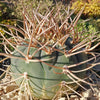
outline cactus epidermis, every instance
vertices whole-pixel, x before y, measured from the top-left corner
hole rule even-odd
[[[80,62],[86,59],[85,56],[85,54],[79,54],[69,57],[67,57],[63,54],[57,51],[54,51],[54,52],[50,54],[46,54],[43,50],[41,50],[37,52],[32,59],[34,60],[35,58],[40,60],[45,59],[51,59],[47,61],[44,61],[45,63],[41,62],[42,61],[35,62],[31,62],[27,63],[23,60],[14,58],[11,59],[11,63],[12,67],[11,68],[12,72],[20,74],[24,74],[22,73],[27,72],[29,79],[29,83],[33,91],[34,95],[35,96],[39,98],[50,99],[54,96],[59,89],[60,87],[60,83],[63,81],[67,82],[71,82],[72,80],[66,75],[68,74],[63,74],[62,72],[62,69],[58,69],[47,65],[48,64],[52,65],[63,68],[66,64],[66,66]],[[17,48],[25,54],[27,54],[28,47],[26,46],[20,46]],[[83,65],[77,66],[75,68],[71,68],[68,70],[78,70],[86,68],[86,64],[81,64]],[[85,72],[83,72],[75,74],[77,77],[81,78],[81,79],[85,77]],[[30,54],[31,54],[37,50],[37,48],[31,47],[30,50]],[[70,43],[66,43],[66,50],[67,50],[71,49],[71,45]],[[22,57],[22,56],[19,52],[15,51],[14,54],[14,56]],[[71,87],[74,88],[75,84],[70,84]],[[15,74],[14,78],[18,78],[17,77]],[[21,80],[19,81],[17,81],[17,83],[21,82]],[[58,73],[62,73],[62,74],[56,74]]]

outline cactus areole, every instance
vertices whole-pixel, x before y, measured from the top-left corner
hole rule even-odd
[[[32,59],[32,60],[36,60],[37,59],[42,60],[40,61],[28,62],[24,61],[26,60],[15,58],[11,58],[11,71],[15,73],[16,73],[16,74],[12,76],[15,78],[18,78],[17,73],[18,75],[21,75],[26,72],[29,80],[28,82],[31,89],[33,93],[32,93],[34,97],[46,99],[52,99],[59,90],[61,86],[61,83],[64,82],[68,83],[68,86],[72,88],[74,88],[76,84],[76,83],[73,82],[72,79],[69,78],[67,74],[63,73],[63,70],[64,66],[68,66],[74,64],[76,64],[85,60],[86,60],[86,55],[83,53],[75,55],[70,57],[66,57],[63,53],[56,51],[55,51],[50,54],[47,54],[43,51],[45,50],[39,50],[34,56]],[[72,70],[76,71],[81,70],[86,68],[86,64],[82,64],[82,65],[75,66],[74,68],[69,68],[70,72]],[[28,47],[26,46],[19,46],[18,49],[25,54],[27,54]],[[66,48],[65,49],[66,51],[71,49],[72,47],[72,45],[68,39],[67,40],[65,43]],[[83,78],[85,77],[85,72],[80,72],[73,74],[82,79]],[[30,55],[34,53],[37,49],[38,48],[31,47],[29,53]],[[19,57],[23,57],[16,49],[13,54],[15,56]],[[18,84],[22,84],[21,83],[23,79],[23,78],[16,80],[17,85]],[[60,67],[58,68],[52,67],[52,65],[55,66]],[[69,88],[66,88],[66,90],[70,91]],[[61,50],[62,50],[57,47],[55,48]],[[41,62],[44,59],[46,59],[42,62]],[[74,79],[73,76],[72,78]],[[59,69],[60,68],[62,69]]]

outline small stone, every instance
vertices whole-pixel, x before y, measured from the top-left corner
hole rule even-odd
[[[5,95],[1,97],[1,100],[7,100],[7,97]]]
[[[29,100],[28,96],[23,94],[19,96],[18,99],[19,100]]]
[[[5,93],[4,92],[3,90],[0,90],[0,96]]]
[[[78,96],[76,95],[71,95],[71,98],[76,98]]]
[[[3,86],[0,86],[0,92],[3,88]]]
[[[87,98],[83,97],[81,98],[79,99],[81,100],[87,100]]]
[[[100,92],[98,95],[99,99],[100,97]]]
[[[14,99],[10,99],[13,100],[19,100],[16,98],[12,98]]]
[[[11,100],[18,100],[18,96],[14,96]]]
[[[92,96],[92,92],[90,88],[89,90],[82,92],[83,97],[87,98],[88,97]]]
[[[66,100],[65,97],[61,97],[63,98],[57,99],[60,100]]]
[[[9,85],[4,88],[4,92],[7,93],[12,91],[18,88],[18,86],[16,85]]]
[[[15,96],[13,95],[15,94],[11,93],[7,95],[9,96],[6,98],[13,98]]]
[[[86,99],[89,100],[100,100],[96,98],[98,97],[90,97]]]

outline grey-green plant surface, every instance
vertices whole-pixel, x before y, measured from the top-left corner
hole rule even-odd
[[[100,43],[98,43],[93,46],[91,44],[97,40],[99,41],[99,37],[98,37],[94,34],[82,37],[80,37],[82,33],[80,32],[75,31],[75,27],[77,23],[82,12],[81,10],[72,20],[71,16],[73,15],[74,11],[70,11],[70,9],[67,11],[61,6],[56,5],[55,9],[50,7],[46,13],[47,14],[42,14],[38,12],[38,7],[36,10],[32,9],[33,16],[30,16],[26,9],[23,10],[23,26],[17,25],[16,27],[8,25],[0,24],[1,25],[6,26],[9,30],[10,31],[3,30],[5,33],[10,35],[9,39],[8,37],[7,39],[0,31],[0,35],[4,38],[2,44],[4,44],[5,50],[6,53],[0,53],[0,55],[3,55],[7,57],[7,58],[11,58],[11,66],[6,66],[11,69],[9,70],[11,71],[6,70],[7,75],[8,73],[12,76],[12,80],[6,83],[4,83],[4,85],[8,83],[14,82],[20,87],[16,89],[19,91],[19,94],[24,93],[26,93],[27,98],[31,100],[36,98],[41,99],[47,99],[58,100],[60,96],[66,95],[69,100],[69,94],[73,92],[82,97],[82,95],[75,90],[80,86],[83,90],[88,90],[84,87],[82,83],[89,85],[91,87],[97,85],[91,82],[86,81],[86,79],[90,76],[86,77],[86,71],[90,69],[96,65],[95,63],[93,64],[88,64],[88,62],[96,58],[100,54],[96,55],[91,52],[94,48],[98,46]],[[87,58],[87,54],[91,54],[93,58],[87,59]],[[11,51],[8,47],[9,44],[14,50],[15,51]]]
[[[67,69],[69,65],[81,62],[82,61],[86,60],[85,54],[82,54],[70,57],[67,57],[63,54],[57,51],[55,51],[50,54],[46,54],[45,51],[41,50],[40,50],[34,55],[32,63],[30,59],[30,61],[26,61],[19,59],[11,59],[11,71],[18,74],[22,73],[27,72],[27,76],[28,76],[30,80],[29,83],[32,89],[35,96],[39,98],[51,99],[56,93],[59,89],[61,84],[62,84],[61,82],[65,81],[66,83],[66,80],[69,87],[70,85],[73,89],[75,85],[74,82],[71,81],[76,80],[72,78],[71,80],[66,74],[68,73],[65,70]],[[27,54],[27,52],[28,48],[27,45],[23,46],[18,47],[19,50],[25,54]],[[86,65],[85,63],[84,65],[78,66],[74,68],[70,68],[69,70],[76,70],[77,67],[77,71],[80,70],[85,69]],[[85,76],[85,72],[81,72],[81,73],[74,74],[79,78],[83,79]],[[39,49],[36,48],[32,48],[31,46],[29,53],[29,55],[33,55],[32,54]],[[19,52],[15,51],[14,54],[14,56],[23,57]],[[65,49],[65,50],[69,50],[70,49],[68,45],[68,43]],[[68,92],[70,89],[66,88]],[[60,73],[61,74],[56,74],[56,73]],[[15,77],[17,78],[16,75]],[[56,49],[58,49],[57,47]],[[22,81],[21,79],[20,81]],[[48,61],[45,61],[46,60]]]

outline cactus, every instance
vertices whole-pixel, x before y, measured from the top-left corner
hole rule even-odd
[[[100,44],[97,44],[93,47],[91,47],[92,42],[93,42],[99,38],[95,36],[95,34],[91,35],[93,36],[79,37],[81,36],[79,33],[75,32],[74,27],[75,27],[82,12],[82,11],[79,12],[74,19],[71,18],[71,14],[72,15],[74,11],[71,12],[61,8],[57,5],[55,9],[48,8],[50,11],[43,15],[42,15],[36,11],[33,10],[33,16],[30,17],[27,12],[25,8],[23,12],[24,18],[23,25],[24,27],[19,26],[19,25],[15,27],[14,26],[6,25],[2,25],[5,26],[10,30],[8,32],[4,30],[3,31],[10,35],[10,38],[6,38],[0,31],[0,34],[4,40],[3,45],[4,43],[6,53],[0,53],[0,55],[4,55],[11,59],[10,73],[12,77],[13,81],[20,87],[18,89],[20,94],[24,92],[27,93],[30,99],[31,100],[32,100],[33,97],[41,99],[52,99],[56,100],[54,99],[60,96],[57,95],[68,94],[72,93],[70,92],[74,92],[80,96],[82,96],[76,90],[79,86],[86,90],[86,88],[80,83],[84,83],[92,86],[93,84],[85,81],[86,77],[86,70],[87,70],[93,67],[91,66],[87,66],[87,62],[93,60],[95,57],[89,60],[87,58],[87,53]],[[7,45],[11,45],[14,50],[13,53],[7,46]],[[81,37],[81,42],[80,40]]]
[[[71,57],[67,57],[63,54],[57,51],[52,52],[51,54],[46,54],[43,50],[39,50],[34,56],[33,60],[35,58],[41,61],[35,62],[25,62],[24,60],[18,59],[11,59],[11,63],[12,67],[11,66],[11,71],[18,74],[23,74],[21,73],[27,72],[27,76],[29,77],[30,81],[29,83],[31,87],[35,94],[33,94],[39,98],[50,99],[56,94],[56,92],[59,90],[61,82],[64,81],[70,82],[72,81],[67,75],[63,73],[62,72],[61,68],[62,69],[65,67],[63,66],[68,66],[72,64],[78,63],[82,61],[86,60],[85,54],[80,54],[75,56],[75,55]],[[25,54],[27,54],[27,52],[28,48],[26,44],[26,46],[21,46],[17,48]],[[78,66],[75,68],[71,68],[68,70],[73,70],[77,69],[77,71],[82,69],[86,68],[86,64],[82,64],[84,65]],[[82,79],[85,77],[85,72],[81,72],[81,73],[74,74],[78,77]],[[37,49],[31,47],[29,53],[29,54],[33,54]],[[14,56],[22,57],[22,55],[16,51],[14,51]],[[42,59],[51,59],[47,61],[42,62],[41,63]],[[69,45],[66,45],[66,50],[70,49]],[[55,66],[59,67],[61,69],[54,68],[55,67],[49,67],[52,66],[52,65]],[[76,85],[72,83],[68,85],[74,87]],[[63,74],[55,74],[57,73],[61,73]],[[50,65],[51,66],[47,65],[50,64]],[[69,44],[68,42],[67,44]],[[58,49],[57,47],[56,49]],[[22,81],[21,79],[20,81]]]

